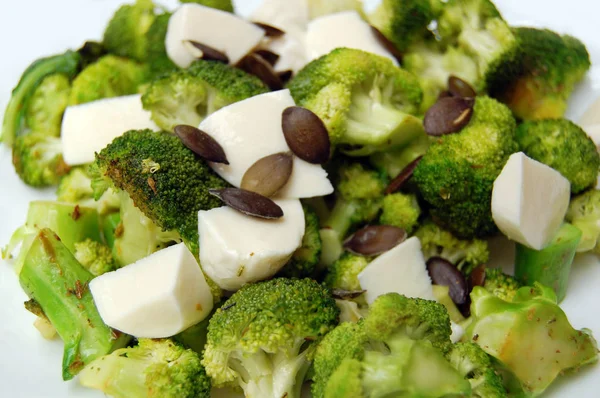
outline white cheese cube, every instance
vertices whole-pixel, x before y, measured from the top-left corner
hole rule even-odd
[[[197,55],[186,43],[190,40],[206,45],[226,54],[231,64],[235,64],[258,45],[264,36],[264,31],[255,25],[231,13],[191,3],[182,5],[170,16],[165,42],[167,55],[177,65],[182,68],[186,68],[197,59]]]
[[[550,167],[528,157],[524,153],[520,152],[512,155],[495,181],[492,196],[492,216],[499,229],[510,239],[536,250],[542,250],[553,238],[563,221],[567,210],[570,198],[570,182],[558,172]]]
[[[265,38],[260,47],[271,51],[279,55],[279,58],[273,67],[276,72],[284,72],[290,70],[296,73],[308,63],[308,59],[306,51],[306,32],[299,29],[290,27],[283,36],[271,38]]]
[[[328,15],[315,19],[309,23],[306,42],[308,59],[313,60],[329,53],[334,49],[343,47],[361,50],[389,58],[397,66],[398,62],[392,54],[383,46],[379,42],[368,23],[364,21],[356,11],[346,11],[335,14]]]
[[[255,162],[264,157],[277,153],[290,151],[283,134],[282,125],[282,114],[285,109],[296,104],[287,89],[253,97],[249,99],[232,104],[210,115],[201,123],[199,128],[207,133],[217,141],[223,148],[230,164],[214,163],[209,164],[215,172],[232,185],[239,187],[245,173]],[[294,156],[293,172],[288,182],[277,195],[278,198],[293,199],[323,196],[333,192],[333,187],[328,179],[325,170],[319,165],[313,165]]]
[[[245,215],[229,207],[223,207],[199,212],[200,259],[204,272],[224,290],[237,290],[245,284],[270,278],[282,268],[301,245],[305,230],[304,212],[300,200],[280,200],[276,202],[284,212],[284,216],[276,220],[267,220]]]
[[[295,29],[306,30],[309,21],[308,8],[308,4],[307,0],[263,0],[261,4],[252,14],[249,19],[254,22],[260,22],[280,29],[286,32],[291,29]]]
[[[365,296],[366,300],[369,305],[373,303],[377,297],[389,293],[397,293],[408,297],[434,300],[432,283],[426,268],[426,263],[422,253],[419,238],[412,237],[376,258],[358,275],[361,288],[366,291]]]
[[[209,315],[213,307],[213,297],[205,278],[196,260],[184,244],[180,243],[157,252],[137,262],[115,271],[101,275],[90,282],[89,287],[99,312],[104,322],[113,328],[136,337],[151,338],[163,338],[172,336],[201,321]]]
[[[158,128],[151,119],[151,114],[142,108],[141,94],[104,99],[84,104],[67,107],[63,118],[61,130],[61,138],[64,162],[72,166],[92,163],[95,159],[95,153],[100,151],[118,137],[127,131],[137,129],[150,129],[157,130]]]

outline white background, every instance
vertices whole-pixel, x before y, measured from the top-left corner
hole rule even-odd
[[[134,0],[0,0],[3,8],[0,12],[0,110],[4,110],[11,91],[22,72],[33,60],[43,56],[61,52],[68,48],[77,48],[87,39],[100,39],[104,26],[121,2]],[[9,266],[0,261],[0,397],[24,398],[51,397],[102,397],[100,393],[79,387],[77,382],[61,382],[61,367],[62,345],[58,340],[50,343],[42,339],[32,324],[34,317],[22,308],[26,297],[20,290],[16,276]],[[587,44],[594,64],[600,65],[600,38],[598,26],[600,3],[596,0],[497,0],[496,3],[511,24],[527,24],[547,27],[577,36]],[[600,263],[594,258],[579,258],[575,265],[568,296],[563,305],[576,328],[589,327],[600,337]],[[27,188],[19,181],[12,168],[9,151],[2,147],[0,151],[0,246],[5,245],[13,231],[24,222],[28,202],[33,199],[53,196],[51,191],[41,192]],[[546,396],[554,397],[600,397],[600,366],[595,366],[557,383]],[[600,95],[600,70],[594,67],[573,99],[568,116],[575,120],[582,114],[588,104]],[[250,10],[258,0],[237,0],[238,9]],[[166,0],[163,4],[173,6],[175,2]],[[498,250],[504,253],[507,249],[503,247]]]

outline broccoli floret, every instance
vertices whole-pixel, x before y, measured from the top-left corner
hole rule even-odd
[[[477,398],[499,398],[508,397],[507,393],[502,383],[502,379],[496,372],[491,359],[486,352],[481,349],[477,344],[468,342],[454,344],[448,356],[449,361],[459,372],[464,377],[471,383],[472,393],[472,397]]]
[[[115,13],[105,29],[103,43],[108,52],[118,56],[130,58],[142,62],[146,59],[148,43],[146,33],[154,21],[155,17],[154,10],[155,6],[152,0],[136,0],[135,4],[127,4],[120,7]]]
[[[358,360],[350,358],[345,358],[331,375],[327,381],[327,384],[325,388],[325,394],[320,396],[327,398],[360,398],[365,397],[361,378],[362,368],[362,363]],[[318,395],[312,395],[316,397]]]
[[[38,303],[64,342],[64,350],[62,376],[64,380],[70,380],[86,365],[95,359],[109,353],[116,348],[122,347],[129,340],[127,336],[113,330],[104,324],[96,308],[91,294],[87,288],[87,284],[94,276],[82,267],[57,235],[49,229],[44,229],[39,232],[29,248],[19,278],[20,283],[27,295]]]
[[[369,262],[369,258],[349,253],[344,253],[338,260],[328,267],[324,281],[326,285],[333,289],[339,289],[349,291],[358,291],[362,289],[357,275],[365,269]]]
[[[422,90],[415,76],[397,67],[387,58],[355,49],[340,48],[310,63],[295,76],[288,85],[297,104],[311,110],[321,118],[328,130],[332,144],[341,148],[345,153],[355,156],[362,156],[403,146],[424,132],[421,121],[411,114],[418,110],[422,97]]]
[[[399,51],[403,52],[407,50],[411,44],[423,37],[428,32],[427,27],[436,16],[436,12],[431,0],[383,0],[380,4],[369,16],[369,22],[379,30],[389,39],[393,42]]]
[[[180,0],[181,3],[194,3],[213,8],[233,13],[234,12],[234,8],[232,0]]]
[[[361,0],[308,0],[308,10],[310,19],[314,19],[324,15],[333,14],[345,11],[355,11],[363,15],[363,5]]]
[[[300,396],[301,386],[312,359],[317,342],[337,325],[339,312],[334,300],[327,289],[310,279],[293,279],[277,278],[270,281],[247,285],[232,295],[210,320],[207,341],[202,362],[216,387],[233,386],[240,386],[247,396],[296,398]]]
[[[151,76],[156,77],[179,68],[175,65],[167,55],[165,41],[168,28],[169,20],[172,14],[170,13],[164,13],[157,16],[148,30],[146,34],[146,40],[148,44],[146,60]]]
[[[528,120],[554,118],[559,118],[563,116],[567,108],[567,102],[577,83],[582,80],[591,65],[589,55],[584,44],[576,38],[567,35],[561,36],[549,30],[523,27],[512,29],[520,44],[518,55],[512,62],[502,66],[503,74],[490,89],[490,93],[507,104],[518,118]]]
[[[107,98],[134,94],[138,93],[141,85],[147,81],[148,77],[148,73],[146,67],[131,60],[111,55],[107,55],[102,57],[96,62],[87,67],[73,80],[72,89],[70,94],[69,105],[74,105],[81,104]]]
[[[478,96],[475,102],[472,119],[469,124],[456,134],[450,134],[433,143],[416,168],[412,177],[424,199],[432,206],[430,211],[435,220],[460,238],[470,239],[476,236],[484,236],[496,232],[496,227],[491,216],[491,197],[493,184],[511,154],[517,151],[518,147],[514,139],[516,123],[509,109],[500,103],[488,97]]]
[[[395,193],[385,196],[382,203],[382,212],[379,219],[380,224],[394,226],[405,230],[407,234],[411,234],[413,230],[417,225],[421,212],[416,196],[412,194]]]
[[[172,131],[174,126],[182,124],[198,126],[205,117],[221,108],[236,102],[267,92],[269,90],[261,80],[229,65],[214,61],[197,61],[186,70],[174,70],[152,81],[142,98],[144,108],[152,113],[152,118],[158,126],[167,131]]]
[[[465,337],[474,342],[511,372],[520,384],[525,394],[533,396],[540,395],[554,380],[558,375],[570,370],[574,370],[598,360],[598,352],[596,342],[587,330],[574,330],[562,309],[557,305],[556,296],[553,290],[536,283],[534,287],[524,287],[519,290],[511,302],[506,302],[490,293],[482,287],[475,287],[471,294],[472,302],[471,306],[472,322],[466,331]]]
[[[81,57],[78,52],[68,51],[63,54],[37,60],[30,65],[23,73],[18,84],[14,89],[4,115],[1,141],[11,148],[16,137],[23,134],[26,130],[26,115],[32,99],[37,103],[33,106],[49,114],[40,115],[39,119],[30,111],[29,119],[41,124],[48,117],[47,121],[53,120],[55,116],[49,116],[57,109],[55,104],[50,103],[41,105],[41,97],[49,90],[42,90],[36,93],[37,89],[48,76],[55,75],[62,75],[72,79],[79,71]],[[57,136],[55,131],[49,131],[48,135]],[[55,99],[56,93],[52,93],[51,99]],[[46,130],[40,132],[45,133]]]
[[[82,206],[96,208],[101,215],[120,210],[120,198],[112,189],[108,189],[96,202],[91,184],[92,180],[88,173],[82,168],[78,167],[70,170],[68,174],[61,179],[56,193],[58,201],[73,203]]]
[[[186,349],[168,339],[139,339],[138,345],[117,350],[110,354],[97,359],[86,366],[79,375],[80,382],[83,386],[96,389],[117,398],[148,397],[181,398],[210,398],[211,382],[200,362],[200,357],[193,350]]]
[[[582,237],[577,248],[577,252],[586,252],[591,251],[596,253],[600,253],[600,247],[597,242],[600,237],[600,191],[592,189],[572,198],[566,216],[566,220],[582,231]]]
[[[25,120],[27,127],[34,132],[38,132],[50,137],[60,137],[62,117],[67,106],[71,88],[70,76],[63,74],[54,74],[46,77],[42,81],[32,94],[25,112]]]
[[[116,269],[116,264],[112,256],[111,248],[104,244],[90,239],[83,240],[85,241],[75,243],[75,250],[74,255],[78,262],[93,275],[98,276]]]
[[[423,134],[423,135],[412,141],[406,146],[398,149],[389,151],[376,153],[370,156],[369,161],[376,169],[386,174],[391,178],[394,178],[400,174],[406,166],[407,166],[417,158],[424,155],[433,141],[429,136]]]
[[[513,299],[517,292],[523,285],[513,277],[504,273],[501,268],[487,268],[485,271],[485,279],[483,288],[493,295],[507,302],[512,302]]]
[[[489,254],[488,243],[484,240],[475,239],[467,240],[461,240],[448,231],[439,226],[432,221],[428,220],[422,224],[420,228],[415,233],[421,243],[423,253],[426,260],[432,257],[441,257],[454,264],[459,270],[468,275],[476,267],[489,261]]]
[[[278,275],[284,277],[294,277],[298,278],[309,277],[313,275],[321,257],[322,245],[321,237],[319,231],[319,219],[314,211],[309,207],[305,205],[303,206],[305,221],[305,232],[303,237],[302,244],[294,253],[290,261],[279,271]]]
[[[594,143],[588,135],[577,124],[565,119],[550,119],[526,122],[517,127],[516,138],[520,148],[526,155],[559,171],[571,184],[571,192],[576,194],[596,185],[598,173],[600,166],[600,156]]]
[[[27,134],[17,136],[13,142],[12,160],[15,170],[21,179],[27,184],[36,187],[42,187],[57,184],[63,176],[69,172],[69,166],[64,162],[62,154],[62,147],[60,139],[41,133],[32,132]]]

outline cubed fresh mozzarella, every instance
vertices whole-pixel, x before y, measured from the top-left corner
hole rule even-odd
[[[289,70],[296,73],[305,66],[308,62],[306,51],[306,32],[299,29],[290,27],[283,36],[272,38],[265,38],[260,47],[272,51],[280,56],[274,66],[275,72],[284,72]]]
[[[94,161],[96,152],[99,152],[116,138],[120,136],[126,131],[134,129],[158,129],[152,120],[150,112],[143,109],[140,94],[120,97],[104,99],[84,104],[67,107],[62,121],[61,136],[63,155],[65,163],[72,166],[90,163]]]
[[[290,29],[306,30],[309,19],[308,10],[308,4],[307,0],[263,0],[260,6],[254,11],[250,17],[250,21],[263,23],[280,29],[286,32]]]
[[[283,134],[282,127],[282,114],[285,109],[295,104],[288,89],[261,95],[227,106],[212,114],[201,123],[199,128],[209,134],[222,146],[230,165],[211,163],[211,167],[223,178],[234,186],[239,187],[246,171],[258,160],[266,156],[277,153],[290,151]],[[328,195],[333,192],[333,188],[324,169],[319,165],[310,164],[296,157],[293,164],[293,172],[288,182],[277,195],[278,198],[294,199]]]
[[[200,259],[203,269],[210,278],[222,288],[228,290],[237,290],[245,284],[266,279],[273,276],[290,258],[294,252],[301,244],[305,229],[304,213],[300,201],[294,199],[276,201],[285,214],[282,218],[275,220],[267,220],[245,215],[229,207],[223,207],[199,212]]]
[[[570,196],[570,182],[557,171],[548,166],[534,160],[521,152],[511,155],[508,161],[494,183],[491,206],[493,219],[501,231],[510,239],[536,250],[541,250],[550,242],[558,230],[563,221],[568,207]]]
[[[162,338],[172,336],[203,320],[213,309],[213,299],[210,289],[196,260],[185,245],[181,243],[159,251],[137,262],[115,271],[101,275],[91,281],[89,287],[99,312],[105,323],[113,328],[136,337],[153,338]]]
[[[362,50],[383,56],[388,58],[398,66],[398,62],[392,54],[380,44],[368,23],[364,21],[356,11],[346,11],[340,13],[323,16],[315,19],[309,23],[306,42],[307,54],[309,60],[314,60],[328,53],[337,48],[343,47]]]
[[[361,288],[366,290],[365,297],[368,304],[372,304],[377,297],[389,293],[397,293],[409,297],[434,300],[431,280],[428,274],[419,239],[412,237],[372,261],[358,276]]]
[[[196,52],[191,50],[188,41],[195,41],[213,48],[226,54],[231,64],[235,64],[258,45],[264,36],[264,31],[255,25],[231,13],[196,4],[183,4],[173,14],[169,20],[168,28],[165,40],[166,52],[170,59],[179,67],[186,68],[198,58]]]

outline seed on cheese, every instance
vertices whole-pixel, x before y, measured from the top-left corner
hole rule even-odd
[[[270,278],[282,268],[301,244],[305,229],[304,211],[299,200],[292,199],[275,201],[285,213],[282,218],[275,220],[266,220],[248,216],[228,207],[223,207],[199,212],[200,259],[203,269],[210,278],[222,288],[228,290],[237,290],[245,284]]]
[[[361,19],[360,15],[355,11],[346,11],[317,18],[309,23],[307,34],[306,44],[308,59],[313,60],[329,53],[334,49],[343,47],[362,50],[383,56],[389,58],[396,66],[398,63],[394,56],[382,46],[376,37],[368,23]]]
[[[264,32],[261,28],[230,13],[196,4],[184,4],[175,11],[169,20],[165,43],[167,55],[177,65],[182,68],[186,68],[199,57],[197,52],[189,47],[187,41],[194,41],[206,45],[223,53],[228,57],[231,64],[235,64],[258,45],[264,36]]]
[[[201,123],[199,128],[213,137],[224,150],[230,165],[210,163],[213,170],[228,182],[236,187],[240,187],[242,179],[247,170],[258,160],[270,155],[277,153],[290,151],[285,139],[282,128],[282,114],[285,109],[296,104],[287,89],[260,95],[228,106],[212,114]],[[325,170],[319,165],[313,165],[294,156],[293,172],[288,182],[277,194],[276,198],[294,199],[328,195],[333,192],[333,187],[328,179]]]
[[[511,155],[508,161],[494,183],[491,206],[493,219],[501,231],[510,239],[536,250],[541,250],[550,242],[558,230],[564,219],[570,199],[570,182],[557,171],[548,166],[534,160],[520,152]]]
[[[365,297],[368,304],[372,304],[378,296],[390,293],[397,293],[409,297],[434,300],[431,280],[428,274],[419,239],[412,237],[372,261],[358,276],[361,288],[366,291]]]
[[[104,99],[84,104],[68,107],[65,112],[62,123],[61,136],[63,155],[65,163],[72,166],[91,163],[95,158],[95,153],[100,151],[115,139],[127,131],[135,129],[158,129],[152,120],[150,112],[143,109],[140,94],[120,97]]]
[[[113,328],[136,337],[153,338],[163,338],[172,336],[201,321],[209,315],[213,307],[213,299],[210,289],[196,260],[184,244],[180,243],[157,252],[137,262],[115,271],[101,275],[91,281],[89,287],[99,312],[104,322]]]

